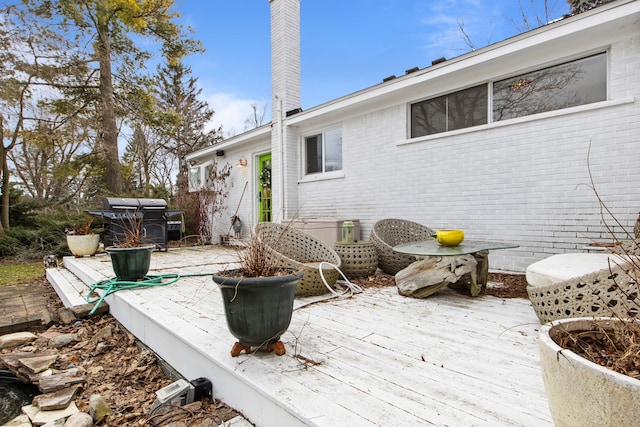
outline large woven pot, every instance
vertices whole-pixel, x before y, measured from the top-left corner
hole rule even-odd
[[[321,295],[329,292],[328,286],[333,286],[339,278],[339,272],[331,264],[341,268],[341,260],[337,253],[326,243],[308,234],[281,224],[264,222],[256,225],[256,232],[268,248],[268,257],[277,265],[297,271],[302,271],[303,275],[296,290],[296,296],[300,297]]]
[[[571,351],[561,347],[553,340],[563,331],[587,331],[594,330],[594,318],[574,318],[558,320],[544,325],[539,332],[540,360],[545,388],[555,427],[597,427],[609,426],[614,427],[637,426],[640,419],[640,381],[589,361]],[[596,318],[599,326],[612,330],[618,320],[610,318]]]
[[[304,273],[280,276],[253,278],[238,278],[213,275],[213,281],[219,285],[223,300],[228,328],[234,337],[238,339],[239,346],[235,345],[231,352],[232,356],[237,356],[243,348],[249,352],[251,347],[265,347],[270,351],[275,343],[279,343],[280,337],[288,328],[291,321],[296,288]],[[277,354],[284,354],[284,348],[282,344],[279,348],[275,348]]]
[[[151,256],[154,246],[143,246],[139,247],[126,248],[112,247],[107,247],[106,252],[110,255],[114,272],[118,281],[137,281],[144,278],[148,271],[150,266]]]
[[[91,256],[95,254],[99,246],[100,236],[99,234],[88,234],[84,235],[66,235],[67,244],[71,253],[76,257],[82,257],[87,255]]]

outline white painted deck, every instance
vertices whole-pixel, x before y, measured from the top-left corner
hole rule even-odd
[[[263,352],[233,358],[228,354],[235,339],[228,331],[219,290],[209,276],[183,278],[170,286],[121,291],[106,298],[113,316],[189,380],[204,376],[212,381],[216,397],[240,411],[256,426],[406,426],[427,425],[450,426],[545,426],[552,424],[540,371],[537,344],[537,330],[540,325],[529,302],[522,299],[470,298],[446,289],[424,300],[401,297],[394,288],[369,289],[349,299],[338,299],[306,306],[295,311],[290,328],[282,337],[288,354],[281,356]],[[151,273],[211,273],[225,268],[234,258],[230,249],[222,247],[198,248],[153,253]],[[89,284],[114,276],[109,257],[101,255],[90,258],[65,258],[64,265]],[[53,283],[59,293],[66,293],[65,301],[82,301],[88,288],[66,275],[59,283]],[[56,270],[46,272],[50,281],[55,282]],[[304,301],[296,299],[296,307]]]

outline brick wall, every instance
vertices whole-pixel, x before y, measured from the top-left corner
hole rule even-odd
[[[601,219],[599,202],[590,184],[589,165],[597,193],[625,228],[632,229],[640,209],[640,83],[640,36],[611,44],[609,59],[609,101],[600,104],[547,113],[408,143],[406,139],[407,103],[403,102],[385,109],[346,118],[342,121],[344,178],[296,183],[298,177],[289,177],[290,192],[295,188],[299,217],[346,217],[360,219],[364,238],[368,238],[373,224],[383,218],[405,218],[436,228],[463,228],[470,239],[510,241],[521,245],[516,249],[491,252],[491,268],[521,272],[531,263],[556,253],[579,251],[593,240],[602,241],[610,240],[609,232]],[[622,229],[607,218],[620,238]],[[305,134],[305,128],[298,131],[298,141]]]

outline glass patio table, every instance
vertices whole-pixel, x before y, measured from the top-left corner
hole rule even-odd
[[[486,285],[488,276],[489,265],[488,260],[488,254],[490,250],[507,249],[515,248],[520,246],[512,243],[474,240],[465,240],[460,244],[456,246],[442,246],[435,240],[420,241],[405,243],[393,247],[394,251],[401,253],[419,256],[457,256],[469,254],[473,255],[477,261],[476,274],[471,274],[471,295],[476,296],[480,293],[481,287]]]

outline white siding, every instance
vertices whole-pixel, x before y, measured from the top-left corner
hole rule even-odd
[[[227,182],[228,196],[225,202],[225,210],[213,219],[214,236],[219,240],[219,235],[235,234],[231,228],[231,218],[236,212],[242,222],[241,237],[248,237],[257,220],[258,210],[258,155],[270,152],[270,141],[266,139],[259,143],[255,143],[249,146],[234,148],[225,150],[225,155],[217,160],[220,169],[228,162],[232,167],[230,176]],[[241,157],[247,160],[247,167],[238,167],[238,162]]]

